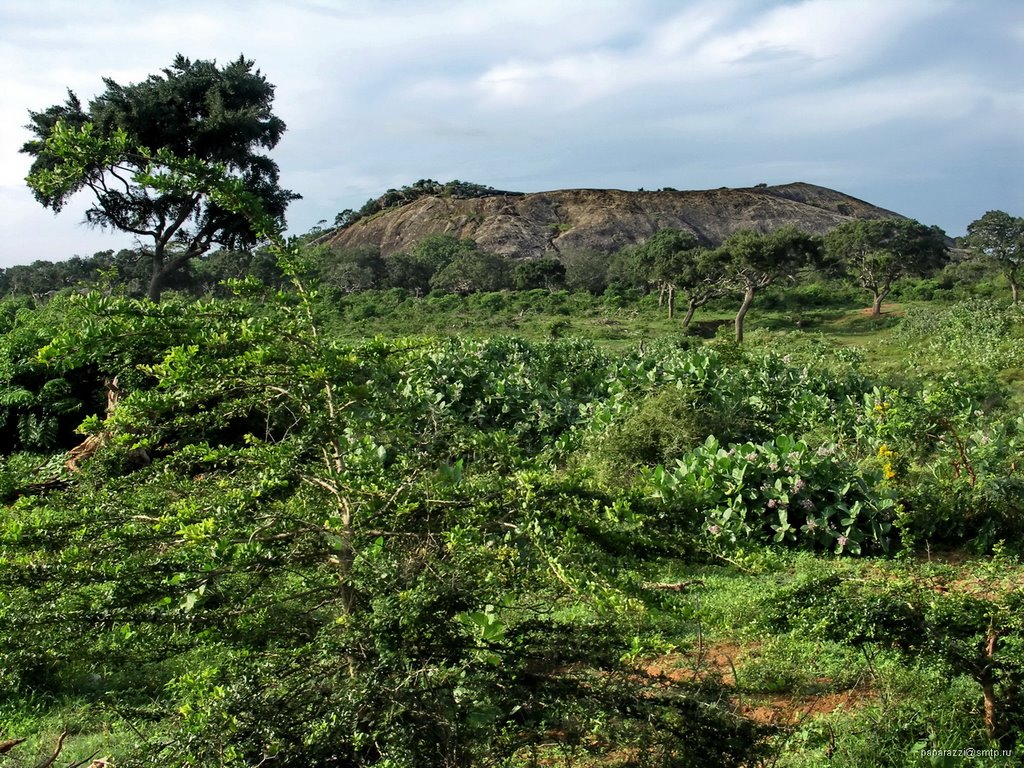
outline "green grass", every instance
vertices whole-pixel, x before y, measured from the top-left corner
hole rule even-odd
[[[655,296],[617,300],[583,294],[549,293],[544,290],[467,296],[431,296],[424,298],[405,298],[393,292],[374,292],[351,296],[324,309],[333,318],[332,331],[344,338],[361,339],[381,335],[456,335],[482,339],[497,334],[513,334],[533,341],[558,336],[572,336],[592,340],[612,350],[658,339],[711,335],[732,338],[735,309],[728,303],[697,311],[689,330],[682,329],[683,308],[677,308],[676,318],[669,320],[665,307],[659,307]],[[899,320],[895,310],[877,320],[863,315],[861,306],[796,309],[771,309],[755,305],[746,320],[745,333],[768,332],[821,334],[839,343],[874,348]]]
[[[890,558],[838,558],[755,546],[729,556],[696,563],[670,559],[648,564],[650,581],[687,584],[685,591],[660,600],[661,613],[654,620],[661,641],[679,652],[654,665],[659,669],[667,663],[685,678],[724,675],[740,707],[751,716],[785,726],[776,740],[779,767],[802,768],[827,764],[851,768],[934,764],[919,754],[924,745],[949,749],[984,744],[979,685],[965,674],[956,674],[932,658],[903,654],[882,641],[859,647],[827,639],[802,629],[778,633],[763,627],[765,608],[789,586],[833,572],[863,585],[907,584],[986,595],[1020,589],[1024,581],[1024,562],[999,551],[994,558],[958,552],[925,552]]]
[[[96,758],[110,758],[114,765],[120,765],[122,757],[130,754],[140,741],[155,735],[161,724],[148,721],[141,708],[119,705],[109,701],[98,704],[96,695],[78,698],[36,698],[0,705],[0,740],[25,737],[25,741],[0,758],[0,764],[7,768],[20,768],[38,765],[53,755],[61,734],[65,733],[58,760],[53,765],[88,764]]]

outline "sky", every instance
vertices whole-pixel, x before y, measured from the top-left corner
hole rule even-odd
[[[169,66],[177,53],[224,64],[244,54],[276,85],[275,111],[289,128],[272,155],[280,166],[282,185],[304,196],[288,209],[289,230],[299,234],[392,188],[424,179],[469,181],[522,192],[582,187],[626,189],[704,189],[802,181],[832,188],[960,235],[970,222],[993,208],[1024,216],[1024,2],[1017,0],[179,0],[3,0],[0,9],[0,267],[133,246],[129,235],[87,228],[82,219],[89,200],[83,192],[57,216],[34,201],[24,182],[32,158],[17,151],[28,138],[28,113],[62,102],[69,87],[86,102],[103,91],[103,76],[128,85]]]

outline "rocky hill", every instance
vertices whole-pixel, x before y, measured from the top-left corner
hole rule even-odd
[[[408,249],[427,236],[436,233],[452,233],[461,238],[471,238],[487,250],[513,258],[526,258],[577,249],[611,252],[643,241],[662,228],[688,229],[708,244],[716,245],[736,230],[749,229],[765,232],[790,224],[820,235],[849,219],[890,217],[899,215],[830,189],[800,182],[783,185],[697,191],[638,191],[575,189],[525,194],[500,193],[467,199],[430,195],[359,220],[346,227],[328,232],[319,241],[343,249],[369,245],[379,247],[384,256]]]

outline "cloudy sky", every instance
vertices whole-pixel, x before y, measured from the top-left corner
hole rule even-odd
[[[983,212],[996,208],[1024,216],[1024,4],[1019,0],[195,0],[90,0],[2,0],[0,15],[0,266],[131,246],[129,237],[89,230],[81,222],[87,198],[76,199],[57,217],[34,202],[23,181],[31,162],[17,150],[28,138],[27,113],[62,101],[69,87],[85,101],[102,91],[102,76],[134,83],[170,64],[176,53],[224,63],[244,53],[277,87],[276,111],[290,127],[273,154],[281,167],[283,185],[304,195],[289,211],[290,229],[299,233],[388,189],[424,178],[465,180],[523,192],[575,187],[696,189],[805,181],[837,189],[960,235]]]

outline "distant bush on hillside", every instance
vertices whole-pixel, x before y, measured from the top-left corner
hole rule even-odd
[[[478,198],[494,195],[519,195],[523,193],[498,190],[492,187],[458,180],[441,183],[431,179],[423,179],[399,189],[389,189],[378,198],[371,198],[359,210],[347,209],[336,215],[334,222],[335,227],[343,229],[362,219],[388,209],[399,207],[426,196],[439,196],[460,199]]]

